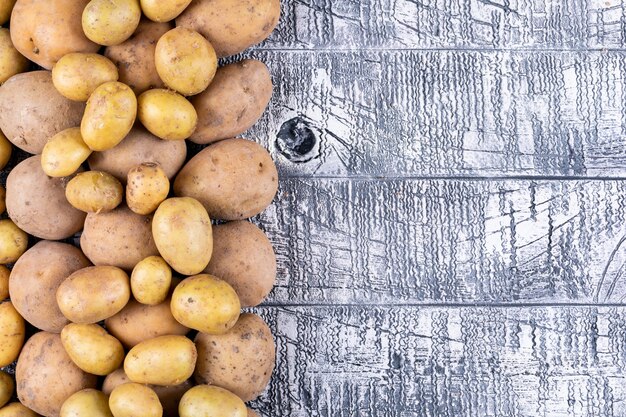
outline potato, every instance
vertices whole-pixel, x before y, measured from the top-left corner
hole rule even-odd
[[[249,408],[247,408],[247,417],[260,417],[255,411]]]
[[[171,300],[167,298],[164,302],[153,306],[144,305],[134,300],[129,301],[122,311],[106,320],[105,325],[110,333],[123,343],[124,347],[131,348],[142,342],[159,336],[172,335],[184,335],[188,333],[189,329],[176,321],[171,312],[170,306]]]
[[[115,417],[162,417],[163,409],[155,392],[150,388],[146,386],[131,382],[118,386],[111,392],[109,400],[109,406]]]
[[[163,170],[171,181],[183,165],[186,158],[187,149],[184,141],[164,141],[154,136],[142,128],[135,127],[122,142],[112,149],[102,152],[93,153],[89,160],[90,169],[108,172],[125,184],[129,170],[142,163],[157,163]]]
[[[65,193],[68,202],[74,207],[85,212],[99,213],[113,210],[121,203],[124,191],[121,183],[114,177],[107,173],[99,171],[87,171],[77,175],[68,182]]]
[[[0,304],[0,367],[9,365],[16,360],[24,343],[25,331],[25,323],[23,319],[10,301],[5,301]]]
[[[11,37],[15,46],[26,58],[47,69],[51,69],[55,63],[65,55],[74,52],[94,53],[99,49],[98,45],[90,41],[82,31],[81,17],[88,0],[18,0],[13,10],[10,25]]]
[[[169,193],[170,185],[169,179],[163,170],[157,163],[147,162],[139,165],[130,170],[127,177],[126,197],[127,205],[133,212],[144,215],[154,212],[157,208],[167,197]]]
[[[122,344],[114,337],[108,334],[102,327],[97,324],[82,324],[70,323],[64,327],[61,333],[61,340],[66,351],[74,363],[80,368],[86,372],[97,375],[107,375],[115,370],[122,364],[125,354]]]
[[[160,254],[175,271],[185,275],[192,275],[201,272],[208,264],[211,257],[213,243],[211,221],[204,207],[196,199],[185,197],[167,199],[160,205],[155,213],[152,224],[152,232],[155,242]]]
[[[3,407],[11,398],[15,389],[15,384],[13,379],[10,375],[3,371],[0,371],[0,407]]]
[[[0,265],[0,301],[2,301],[9,297],[9,283],[10,271],[5,265]]]
[[[41,153],[49,138],[68,128],[78,126],[82,116],[85,104],[72,101],[62,96],[53,86],[51,73],[47,71],[33,71],[15,75],[0,86],[0,127],[10,142],[24,151],[34,154]]]
[[[217,69],[217,58],[214,50],[210,43],[199,33],[185,28],[175,28],[164,34],[157,42],[155,53],[155,63],[157,72],[165,84],[170,88],[188,96],[197,94],[205,90],[213,78]]]
[[[136,264],[146,257],[159,254],[152,236],[151,217],[138,215],[130,210],[124,204],[111,211],[98,213],[88,213],[80,240],[81,249],[94,265],[113,265],[131,272]]]
[[[169,140],[182,140],[188,138],[194,131],[196,127],[198,117],[195,108],[189,101],[179,94],[169,90],[163,89],[153,89],[145,92],[138,98],[138,117],[142,124],[152,133],[162,139]]]
[[[176,26],[192,29],[198,32],[208,39],[214,47],[218,56],[223,57],[237,54],[267,38],[277,25],[280,15],[280,0],[254,0],[234,2],[230,0],[195,0],[176,20]]]
[[[41,157],[37,155],[24,160],[11,170],[8,176],[6,186],[6,203],[8,215],[18,227],[29,234],[42,239],[58,240],[70,237],[82,229],[86,214],[71,206],[65,196],[65,178],[52,178],[47,176],[42,168]]]
[[[38,417],[39,415],[34,412],[18,402],[13,402],[4,407],[0,409],[0,417]]]
[[[2,131],[0,131],[0,169],[5,168],[11,157],[12,153],[12,144],[8,140]]]
[[[26,251],[28,244],[28,237],[26,233],[18,227],[16,226],[14,222],[8,219],[0,220],[0,263],[4,264],[7,263],[12,263],[18,260],[21,255]]]
[[[113,417],[108,404],[109,399],[107,395],[100,391],[93,389],[85,389],[72,394],[63,404],[60,411],[60,417],[79,417],[83,416],[96,417]]]
[[[259,213],[269,205],[277,192],[278,176],[276,168],[268,152],[262,147],[254,142],[243,139],[229,139],[211,145],[204,149],[189,161],[178,174],[174,183],[174,191],[177,196],[193,197],[204,205],[212,219],[237,220],[251,217]]]
[[[87,101],[90,96],[96,88],[105,83],[118,80],[118,70],[114,63],[102,55],[91,53],[71,53],[62,57],[54,66],[52,70],[52,78],[55,88],[66,98],[77,101]]]
[[[110,317],[122,310],[130,298],[130,288],[128,275],[122,269],[112,266],[94,266],[81,269],[71,274],[57,289],[56,297],[59,307],[64,315],[71,321],[75,323],[95,323]]]
[[[193,373],[197,357],[197,353],[194,343],[184,336],[168,335],[162,336],[139,343],[129,351],[124,362],[124,371],[130,380],[137,383],[167,386],[180,384],[187,380]]]
[[[231,391],[246,402],[256,399],[265,389],[271,377],[275,364],[275,346],[271,331],[261,317],[254,314],[242,314],[234,327],[224,334],[218,335],[211,335],[199,332],[195,339],[198,355],[198,359],[194,376],[197,383],[215,385],[222,387]]]
[[[271,98],[273,86],[269,71],[263,62],[252,59],[247,59],[242,61],[224,66],[218,69],[212,82],[205,91],[190,100],[199,115],[197,128],[189,140],[199,144],[205,144],[228,138],[236,137],[250,128],[261,116],[265,110]]]
[[[58,334],[68,322],[57,305],[56,298],[56,291],[63,281],[74,272],[91,265],[79,249],[69,244],[57,242],[40,241],[23,254],[21,258],[15,263],[10,275],[9,287],[11,300],[19,313],[30,323],[37,328]]]
[[[20,54],[14,46],[11,40],[9,29],[4,28],[0,28],[0,84],[4,83],[8,79],[17,74],[24,72],[28,69],[29,61],[24,56]]]
[[[85,34],[89,39],[101,45],[116,45],[121,43],[128,39],[136,29],[139,23],[141,16],[141,10],[138,0],[91,0],[84,9],[82,16],[82,27]]]
[[[155,55],[156,43],[160,37],[171,29],[173,25],[169,23],[156,23],[146,19],[142,19],[133,36],[121,44],[107,47],[104,53],[107,57],[117,65],[119,73],[119,80],[127,85],[138,95],[151,88],[163,88],[165,85],[157,73],[155,63]]]
[[[172,296],[171,305],[172,313],[176,320],[187,327],[207,333],[214,334],[221,334],[226,332],[235,325],[240,313],[240,303],[236,293],[228,283],[216,277],[206,274],[202,274],[184,279],[175,289]]]
[[[62,404],[75,392],[88,388],[95,388],[97,380],[95,376],[84,372],[73,363],[63,347],[60,335],[44,332],[40,332],[35,334],[26,342],[17,362],[16,369],[16,375],[17,396],[21,403],[36,412],[45,416],[59,416]]]
[[[0,25],[3,25],[9,21],[11,14],[11,12],[15,4],[16,0],[0,0]]]
[[[99,86],[91,95],[87,103],[81,123],[81,133],[85,142],[92,150],[101,151],[111,149],[123,140],[130,131],[135,121],[137,109],[137,100],[131,89],[123,83],[117,82],[108,82]]]
[[[162,257],[156,256],[151,256],[143,260],[136,265],[132,272],[130,281],[132,294],[137,301],[143,304],[152,305],[156,305],[162,303],[167,298],[172,280],[172,274],[171,269]]]
[[[182,13],[192,0],[140,0],[140,4],[143,12],[150,20],[157,22],[167,22],[172,20]]]
[[[71,175],[78,170],[83,162],[87,160],[92,151],[85,143],[81,135],[80,128],[74,127],[62,131],[53,136],[46,144],[43,149],[41,157],[42,168],[46,175],[53,177],[63,177]]]
[[[234,394],[220,387],[204,385],[198,385],[187,391],[180,401],[179,410],[180,417],[208,417],[217,416],[240,417],[247,417],[247,409],[243,401]]]

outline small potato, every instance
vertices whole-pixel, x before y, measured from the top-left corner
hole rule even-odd
[[[138,26],[141,16],[141,10],[138,0],[91,0],[84,10],[82,16],[82,27],[85,34],[90,40],[101,45],[116,45],[122,43],[131,36]]]
[[[102,392],[94,389],[85,389],[75,393],[68,398],[63,404],[60,411],[60,417],[80,417],[84,416],[95,417],[113,417],[108,402],[110,397]]]
[[[153,89],[145,92],[138,98],[138,117],[142,124],[152,133],[162,139],[169,140],[182,140],[190,137],[196,127],[198,117],[194,106],[184,97],[172,91],[163,89]]]
[[[161,417],[163,413],[163,409],[156,393],[150,388],[144,385],[130,382],[117,387],[111,392],[109,400],[109,407],[115,417]]]
[[[128,304],[119,313],[105,320],[105,324],[109,332],[119,340],[126,348],[131,348],[142,342],[159,336],[172,335],[178,335],[185,336],[189,331],[189,329],[176,321],[171,312],[170,306],[171,300],[167,299],[162,303],[152,306],[141,304],[134,300],[130,300]]]
[[[234,326],[240,314],[240,303],[236,293],[228,283],[216,277],[206,274],[202,274],[184,279],[175,289],[172,296],[171,307],[172,313],[176,320],[187,327],[209,334],[223,334]]]
[[[99,213],[113,210],[121,203],[124,191],[122,184],[114,177],[108,173],[97,171],[87,171],[77,175],[68,182],[65,193],[68,201],[72,206],[84,212]]]
[[[160,77],[168,87],[186,96],[198,94],[207,88],[214,76],[217,69],[217,58],[214,50],[210,43],[199,33],[185,28],[176,28],[169,31],[161,37],[157,43],[155,53],[155,61],[156,69]]]
[[[74,127],[60,132],[53,136],[45,145],[41,157],[42,169],[49,177],[63,177],[71,175],[79,169],[81,165],[89,156],[92,152],[90,148],[86,145],[81,135],[80,128]]]
[[[0,409],[0,417],[39,417],[39,414],[36,413],[18,402],[13,402],[4,407]]]
[[[99,86],[91,95],[87,103],[81,123],[81,133],[85,142],[92,150],[99,151],[109,150],[122,141],[131,129],[135,121],[137,109],[137,100],[131,89],[124,84],[117,82],[108,82]]]
[[[0,131],[0,170],[4,168],[10,160],[12,153],[12,144],[8,140],[2,131]]]
[[[262,318],[254,314],[242,314],[234,327],[224,334],[218,335],[211,335],[199,332],[195,340],[198,353],[198,359],[194,376],[197,383],[215,385],[222,387],[231,391],[246,402],[256,399],[265,389],[271,377],[275,364],[275,346],[271,331]]]
[[[9,297],[9,283],[10,271],[5,265],[0,265],[0,301],[2,301]]]
[[[191,0],[140,0],[141,7],[144,14],[151,20],[157,22],[167,22],[174,19],[183,12],[186,7],[190,4]]]
[[[3,407],[11,398],[15,389],[15,384],[13,379],[10,375],[3,371],[0,371],[0,407]]]
[[[195,198],[203,204],[212,219],[239,220],[251,217],[259,213],[269,205],[277,192],[278,176],[276,168],[269,153],[261,146],[254,142],[243,139],[229,139],[208,146],[191,159],[182,169],[176,178],[173,189],[176,195]]]
[[[28,69],[29,61],[21,54],[18,51],[14,46],[11,40],[9,29],[0,28],[0,84],[4,83],[8,79],[17,74],[24,72]]]
[[[122,344],[115,338],[107,333],[106,330],[97,324],[82,324],[70,323],[64,327],[61,333],[61,340],[66,351],[74,363],[80,368],[86,372],[97,375],[107,375],[115,370],[122,364],[125,354]]]
[[[105,83],[118,80],[118,70],[114,63],[102,55],[91,53],[70,53],[61,58],[55,65],[52,70],[52,78],[55,88],[66,98],[77,101],[87,101],[90,96],[96,88]]]
[[[119,312],[128,303],[130,296],[130,288],[128,275],[122,269],[112,266],[94,266],[81,269],[70,275],[59,287],[56,294],[57,303],[63,314],[71,321],[75,323],[95,323],[110,317]]]
[[[155,243],[161,255],[174,270],[185,275],[192,275],[201,272],[208,265],[211,255],[213,246],[211,221],[204,207],[196,200],[192,198],[183,197],[166,199],[159,207],[155,213],[152,224],[152,232]]]
[[[167,197],[169,193],[170,185],[169,179],[161,167],[157,164],[150,162],[146,162],[130,170],[127,177],[126,197],[127,205],[133,212],[144,215],[154,212],[158,207]]]
[[[0,220],[0,263],[4,264],[15,262],[26,251],[28,244],[28,236],[25,232],[15,225],[15,223],[9,219]]]
[[[182,398],[180,402],[179,409],[180,417],[208,417],[217,416],[240,417],[247,417],[247,409],[243,401],[234,394],[225,389],[219,387],[206,385],[199,385],[190,389]]]
[[[9,21],[11,14],[11,12],[13,8],[16,1],[17,0],[0,0],[0,25],[3,25]]]
[[[132,272],[130,281],[132,294],[137,301],[143,304],[152,305],[156,305],[161,303],[167,298],[172,280],[172,275],[171,268],[161,256],[151,256],[143,260],[136,265]]]
[[[0,304],[0,367],[7,366],[16,360],[24,343],[25,331],[25,324],[24,320],[10,301],[5,301]]]
[[[190,378],[193,373],[195,367],[197,356],[196,348],[193,342],[184,336],[167,335],[141,342],[129,351],[124,362],[124,370],[130,380],[137,383],[165,386],[180,384]]]

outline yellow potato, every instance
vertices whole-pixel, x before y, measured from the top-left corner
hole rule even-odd
[[[118,386],[111,392],[109,400],[109,406],[112,412],[115,417],[161,417],[163,413],[163,409],[156,393],[150,388],[144,385],[131,382]]]
[[[146,162],[130,170],[127,177],[126,198],[127,204],[130,209],[136,213],[144,215],[154,212],[161,203],[167,198],[170,187],[169,179],[163,170],[158,164],[150,162]]]
[[[55,88],[64,96],[69,99],[77,101],[87,101],[89,97],[97,87],[107,82],[118,80],[118,70],[114,63],[105,57],[101,55],[93,53],[70,53],[61,58],[55,65],[52,70],[52,78]]]
[[[205,385],[198,385],[187,391],[180,401],[179,410],[180,417],[210,417],[217,416],[240,417],[247,417],[247,409],[243,401],[234,394],[220,387]]]
[[[172,275],[171,268],[161,256],[151,256],[143,260],[136,265],[132,272],[130,280],[132,293],[135,299],[142,304],[155,305],[162,303],[167,298],[172,280]]]
[[[87,103],[81,123],[81,131],[84,141],[92,150],[101,151],[111,149],[123,140],[130,131],[135,121],[137,109],[137,102],[134,92],[127,86],[119,82],[108,82],[99,86],[91,95]]]
[[[74,363],[80,368],[86,372],[97,375],[106,375],[114,371],[121,365],[124,358],[124,350],[122,344],[114,337],[108,334],[102,327],[97,324],[82,324],[70,323],[64,327],[61,333],[61,340],[66,351]]]
[[[71,274],[59,287],[56,294],[57,303],[63,314],[71,321],[75,323],[95,323],[110,317],[119,312],[128,303],[130,296],[130,288],[128,275],[122,269],[112,266],[95,266],[81,269]]]
[[[9,21],[11,14],[11,12],[15,4],[16,0],[0,0],[0,25],[3,25]]]
[[[122,43],[132,35],[139,23],[141,16],[141,10],[138,0],[91,0],[84,10],[82,16],[82,27],[85,34],[90,40],[101,45],[116,45]]]
[[[99,213],[113,210],[121,203],[124,191],[121,183],[114,177],[108,173],[97,171],[87,171],[77,175],[68,182],[65,193],[68,202],[74,207],[84,212]]]
[[[12,154],[12,145],[6,137],[2,131],[0,131],[0,169],[2,169],[6,166],[9,161]]]
[[[212,228],[210,219],[204,207],[195,199],[183,197],[166,199],[159,207],[155,213],[152,224],[152,232],[155,243],[161,255],[174,270],[185,275],[192,275],[201,272],[208,264],[211,257],[213,243],[212,238]]]
[[[156,69],[160,77],[168,87],[186,96],[198,94],[207,88],[214,76],[217,69],[217,57],[212,46],[203,36],[196,32],[185,28],[176,28],[169,31],[161,37],[157,43],[155,53],[155,61]]]
[[[129,351],[124,362],[124,370],[130,380],[137,383],[167,386],[180,384],[188,379],[193,374],[197,357],[196,347],[191,340],[183,336],[167,335],[141,342]]]
[[[9,283],[10,271],[5,265],[0,265],[0,301],[2,301],[9,297]]]
[[[0,371],[0,407],[3,407],[11,398],[15,389],[15,384],[13,379],[10,375],[3,371]]]
[[[85,143],[81,135],[80,128],[74,127],[60,132],[53,136],[45,145],[41,157],[41,162],[43,170],[49,177],[63,177],[71,175],[78,170],[83,162],[87,160],[92,151]]]
[[[15,262],[26,251],[28,244],[28,236],[25,232],[15,225],[15,223],[9,219],[0,220],[0,263],[3,264]]]
[[[164,89],[153,89],[145,92],[138,97],[138,117],[142,124],[152,133],[162,139],[169,140],[182,140],[191,136],[195,129],[197,124],[198,116],[194,107],[186,98],[172,91]]]
[[[10,301],[0,302],[0,367],[9,365],[16,360],[24,343],[25,331],[25,324],[24,320],[14,307]]]
[[[80,417],[84,416],[95,417],[113,417],[108,402],[110,397],[102,392],[94,389],[85,389],[75,393],[68,398],[63,404],[60,411],[60,417]]]
[[[25,406],[18,402],[13,402],[4,407],[0,409],[0,417],[38,417],[39,415]]]
[[[13,45],[9,31],[10,29],[0,28],[0,84],[4,83],[8,79],[17,74],[24,72],[28,69],[29,61],[21,54],[18,51]]]
[[[175,289],[172,296],[171,309],[176,320],[187,327],[209,334],[223,334],[234,326],[240,314],[240,302],[234,289],[226,282],[208,274],[200,274],[183,280]]]
[[[186,7],[190,4],[191,0],[140,0],[141,7],[144,14],[151,20],[157,22],[167,22],[173,20],[184,11]]]

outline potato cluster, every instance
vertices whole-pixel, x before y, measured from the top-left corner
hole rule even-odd
[[[219,67],[218,59],[239,53],[267,38],[279,22],[280,0],[0,0],[0,43],[0,169],[7,167],[14,146],[31,155],[13,163],[0,197],[0,368],[15,363],[15,376],[0,370],[0,416],[91,417],[173,416],[188,417],[248,417],[257,415],[244,404],[264,393],[275,365],[275,344],[268,325],[255,313],[242,313],[242,308],[258,306],[268,295],[276,280],[276,255],[264,232],[248,220],[269,206],[277,193],[278,173],[269,153],[253,140],[238,138],[260,118],[271,98],[273,85],[267,67],[259,60],[247,59]],[[205,147],[188,159],[187,140]]]

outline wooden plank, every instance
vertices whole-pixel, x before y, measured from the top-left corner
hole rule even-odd
[[[279,305],[308,304],[518,303],[626,303],[626,183],[622,181],[543,181],[521,180],[486,181],[466,180],[411,180],[283,179],[275,203],[260,216],[259,222],[274,243],[279,263],[278,282],[268,302]]]

